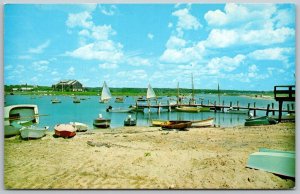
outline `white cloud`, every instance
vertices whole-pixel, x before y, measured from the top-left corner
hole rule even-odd
[[[287,55],[291,53],[294,50],[291,48],[283,48],[278,47],[274,48],[270,48],[259,50],[254,51],[250,53],[249,54],[248,56],[257,60],[278,60],[283,61],[287,60]]]
[[[173,27],[173,23],[169,22],[168,24],[168,28],[172,28]]]
[[[109,5],[111,6],[107,5],[99,5],[99,6],[101,13],[103,13],[105,15],[109,16],[113,16],[115,13],[117,9],[118,8],[114,5]]]
[[[205,48],[202,41],[197,44],[193,45],[189,47],[181,48],[174,48],[166,49],[160,58],[160,61],[168,63],[180,64],[181,63],[189,63],[194,61],[198,61],[202,59],[205,51]]]
[[[72,65],[67,71],[67,76],[74,76],[75,74],[75,69]]]
[[[103,25],[101,26],[93,26],[91,30],[92,31],[91,34],[94,39],[99,40],[105,40],[109,38],[109,36],[117,34],[116,33],[112,28],[110,25]]]
[[[113,64],[111,63],[102,63],[104,64],[99,64],[99,68],[104,69],[114,69],[118,68],[118,65],[114,63]]]
[[[179,38],[175,36],[171,36],[168,41],[167,40],[166,47],[169,49],[173,49],[185,47],[186,43],[187,42],[183,39]]]
[[[149,59],[138,57],[132,57],[127,59],[127,63],[132,66],[151,66],[151,64],[149,60]]]
[[[271,29],[253,30],[247,31],[240,29],[230,29],[232,30],[224,29],[212,29],[206,41],[206,46],[210,47],[219,48],[223,48],[232,46],[237,45],[249,44],[264,45],[268,45],[277,43],[281,43],[285,42],[288,38],[293,37],[295,32],[292,28],[283,28],[275,29]],[[265,35],[267,34],[268,36]]]
[[[154,36],[152,33],[148,33],[147,36],[150,40],[153,40]]]
[[[258,68],[257,67],[254,63],[253,65],[249,66],[248,69],[248,77],[250,78],[257,77]]]
[[[123,56],[123,54],[121,50],[122,46],[123,45],[117,44],[113,42],[108,40],[109,41],[104,41],[92,43],[83,46],[71,52],[66,52],[66,55],[77,58],[88,60],[92,60],[94,59],[102,61],[112,62],[116,62],[121,60]]]
[[[275,17],[274,18],[274,22],[276,27],[279,28],[287,26],[291,24],[295,23],[295,18],[294,9],[293,11],[286,9],[282,10],[280,10],[277,12]]]
[[[48,47],[50,44],[50,40],[47,40],[47,41],[43,43],[35,48],[30,48],[28,52],[32,53],[37,54],[43,53],[44,49]]]
[[[217,74],[223,71],[227,72],[231,72],[239,67],[244,61],[246,57],[246,56],[239,54],[232,58],[230,57],[225,56],[223,57],[217,57],[210,60],[205,68],[208,70],[209,74]]]
[[[267,20],[271,18],[272,16],[276,11],[276,6],[273,4],[245,4],[227,3],[224,8],[224,12],[220,10],[210,11],[207,12],[204,16],[205,19],[209,25],[216,26],[235,25],[240,24],[244,25],[246,23],[251,23],[253,28],[253,26],[258,27],[265,24],[263,23],[267,21]]]
[[[93,26],[93,22],[92,21],[88,21],[92,19],[92,17],[89,12],[85,11],[86,12],[82,12],[74,14],[69,14],[68,18],[66,22],[66,25],[71,28],[78,27],[91,28]]]
[[[51,75],[58,75],[58,72],[55,70],[51,72]]]
[[[173,16],[178,16],[177,31],[180,32],[183,30],[196,30],[202,26],[198,20],[197,19],[197,18],[190,14],[188,9],[186,8],[175,11],[175,12],[172,13]]]
[[[224,48],[235,44],[238,43],[239,37],[239,33],[233,30],[228,30],[212,29],[206,41],[206,45],[210,47]]]

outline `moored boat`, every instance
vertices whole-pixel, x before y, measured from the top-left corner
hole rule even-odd
[[[70,124],[57,124],[59,125],[55,125],[54,130],[55,128],[55,135],[59,137],[68,138],[74,137],[76,134],[76,129],[74,125]]]
[[[99,102],[102,103],[107,103],[112,97],[111,93],[105,81],[104,81],[102,89],[101,96]]]
[[[55,98],[51,100],[51,102],[52,104],[61,103],[61,100],[57,99],[59,98]]]
[[[230,107],[227,111],[227,113],[236,114],[249,114],[249,110],[239,110],[231,108]]]
[[[258,150],[260,151],[250,154],[247,163],[247,167],[255,169],[257,169],[269,172],[276,174],[295,178],[295,152],[293,151],[285,151],[268,149],[264,148],[262,148]]]
[[[183,112],[209,112],[210,110],[210,108],[208,107],[197,106],[193,107],[187,106],[182,106],[174,108],[178,111]]]
[[[261,116],[263,117],[258,117],[246,119],[245,124],[245,126],[253,126],[266,125],[277,124],[278,122],[274,119],[271,118],[267,116]]]
[[[10,124],[12,125],[5,125],[4,128],[4,136],[6,137],[10,137],[15,136],[20,134],[20,130],[23,126],[15,122],[15,123]]]
[[[37,139],[41,138],[45,136],[47,131],[49,127],[48,126],[44,127],[43,128],[32,125],[33,126],[25,127],[21,128],[20,131],[21,137],[24,139]]]
[[[18,105],[14,105],[8,106],[4,108],[4,125],[7,126],[11,125],[12,123],[16,123],[24,126],[28,126],[30,125],[39,123],[38,107],[37,105],[29,104],[22,104]]]
[[[81,102],[79,98],[75,97],[73,99],[73,103],[80,103]]]
[[[204,127],[208,127],[213,126],[214,118],[207,118],[209,119],[200,120],[190,121],[192,122],[192,126],[191,127],[197,128]]]
[[[136,119],[131,118],[131,115],[127,115],[129,116],[124,120],[124,126],[135,126],[136,124]]]
[[[161,124],[162,129],[173,129],[184,130],[189,127],[191,127],[192,123],[193,122],[187,121],[169,121]]]
[[[106,119],[102,118],[102,116],[100,113],[98,118],[97,118],[93,121],[93,125],[97,128],[106,128],[110,127],[110,123],[111,121],[110,119]]]
[[[134,108],[130,107],[132,108],[112,108],[112,106],[109,106],[106,110],[106,112],[121,113],[123,113],[132,112]]]
[[[165,123],[169,121],[166,120],[151,120],[152,127],[153,126],[160,126]]]
[[[123,103],[124,102],[124,98],[122,97],[116,97],[115,102],[118,103]]]
[[[88,130],[88,125],[84,124],[85,123],[75,122],[70,122],[70,124],[75,126],[76,130],[76,132],[84,132]]]

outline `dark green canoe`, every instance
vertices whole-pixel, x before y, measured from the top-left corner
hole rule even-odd
[[[252,126],[265,125],[269,125],[278,123],[277,121],[267,116],[261,116],[263,117],[259,117],[246,119],[245,126]]]

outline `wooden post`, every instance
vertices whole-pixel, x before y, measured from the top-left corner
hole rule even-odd
[[[224,100],[222,102],[222,107],[223,105],[222,109],[223,114],[224,112]]]
[[[250,113],[250,103],[248,103],[248,116]]]
[[[292,102],[291,107],[291,109],[294,110],[294,104]]]
[[[275,115],[274,104],[274,103],[271,104],[272,110],[272,115],[274,116]]]
[[[203,105],[203,100],[201,100],[201,105]]]
[[[215,100],[214,102],[214,109],[215,107],[214,112],[216,112],[217,111],[216,102]]]
[[[256,102],[254,102],[254,118],[256,115]]]
[[[270,104],[267,105],[266,116],[268,116],[270,107]]]
[[[208,105],[210,105],[210,100],[208,100]]]
[[[282,114],[282,105],[283,101],[279,100],[281,101],[277,101],[279,102],[279,108],[278,121],[281,122]]]
[[[237,110],[239,110],[239,101],[237,101]]]
[[[230,107],[232,107],[232,102],[230,100]]]
[[[287,110],[289,114],[290,112],[290,106],[291,105],[287,104]]]

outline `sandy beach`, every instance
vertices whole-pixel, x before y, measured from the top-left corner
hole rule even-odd
[[[295,150],[295,123],[282,123],[277,125],[253,127],[210,128],[192,129],[188,131],[162,131],[160,127],[128,127],[105,131],[101,130],[95,130],[79,133],[72,139],[53,138],[53,131],[49,131],[44,138],[37,140],[22,140],[18,137],[6,138],[4,144],[4,184],[6,189],[289,189],[295,187],[295,182],[290,179],[285,179],[268,172],[246,168],[247,160],[250,154],[262,147],[283,150]]]

